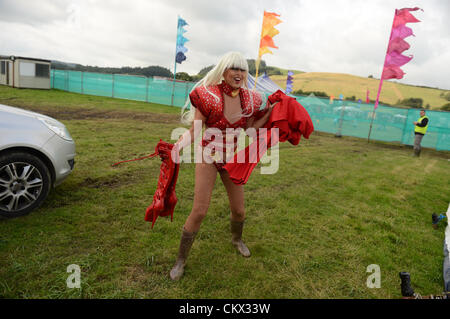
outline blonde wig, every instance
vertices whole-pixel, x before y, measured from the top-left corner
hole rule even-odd
[[[246,71],[244,76],[243,83],[243,88],[248,89],[247,79],[248,69],[248,65],[247,61],[241,53],[237,52],[229,52],[224,55],[219,61],[216,66],[207,73],[205,77],[196,84],[191,91],[200,86],[204,86],[207,91],[219,102],[220,98],[208,90],[208,86],[216,85],[221,83],[223,79],[223,75],[226,70],[230,68],[236,68],[241,69]],[[191,124],[194,118],[195,112],[195,108],[190,102],[189,97],[186,102],[181,111],[181,119],[182,123],[187,124]],[[251,101],[249,102],[253,103],[252,95],[250,94]],[[246,116],[251,116],[249,115],[243,115]]]

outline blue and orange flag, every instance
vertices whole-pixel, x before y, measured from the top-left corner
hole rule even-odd
[[[281,15],[278,14],[264,11],[263,21],[258,54],[258,58],[255,63],[256,68],[255,83],[258,76],[259,65],[261,60],[262,55],[269,53],[273,54],[274,53],[268,49],[273,48],[278,49],[273,40],[273,37],[277,35],[280,32],[274,27],[283,21],[277,18]]]
[[[185,54],[188,50],[187,49],[184,45],[189,40],[182,35],[187,31],[182,27],[188,25],[185,20],[179,17],[178,18],[177,35],[176,50],[176,54],[175,58],[176,62],[177,63],[181,64],[186,58]]]

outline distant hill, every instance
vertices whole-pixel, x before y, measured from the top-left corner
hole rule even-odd
[[[278,75],[282,75],[287,76],[289,70],[290,71],[294,73],[294,75],[297,74],[305,73],[304,71],[294,70],[289,69],[285,69],[273,66],[267,66],[268,72],[267,72],[269,76]]]
[[[370,90],[369,99],[375,101],[380,79],[368,78],[346,74],[317,72],[308,72],[306,73],[298,73],[293,76],[294,80],[293,91],[299,90],[308,91],[319,91],[324,92],[328,95],[338,97],[341,93],[347,98],[354,96],[356,100],[360,99],[366,101],[366,90]],[[390,81],[384,81],[379,100],[392,105],[396,105],[399,101],[410,98],[423,98],[423,108],[428,104],[430,109],[439,109],[449,102],[445,97],[450,91],[440,89],[401,84]],[[285,75],[274,75],[270,78],[282,88],[286,88],[286,80],[287,70]]]
[[[294,75],[293,91],[301,90],[305,92],[323,92],[330,96],[332,95],[337,97],[341,94],[346,98],[366,100],[366,89],[370,91],[369,100],[375,100],[380,79],[368,78],[347,74],[319,72],[305,72],[298,70],[290,70],[281,68],[274,66],[268,66],[262,59],[260,67],[260,75],[265,71],[276,84],[283,88],[286,88],[286,79],[288,71],[292,71]],[[423,101],[423,107],[428,107],[434,110],[439,109],[444,105],[449,104],[450,91],[434,88],[401,84],[390,81],[384,81],[379,101],[392,105],[402,106],[399,102],[406,99],[412,99],[421,98]],[[124,74],[132,74],[146,76],[161,76],[172,78],[173,74],[168,69],[159,66],[139,67],[126,67],[116,68],[108,67],[86,66],[80,64],[57,61],[52,61],[52,68],[92,72]],[[213,66],[203,68],[197,75],[191,75],[182,72],[177,74],[178,79],[190,81],[199,81]],[[255,73],[254,60],[248,60],[251,75]]]
[[[52,68],[61,69],[75,69],[78,67],[82,67],[82,65],[74,63],[70,63],[56,60],[51,60],[51,66]]]

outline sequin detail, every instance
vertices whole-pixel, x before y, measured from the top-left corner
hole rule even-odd
[[[199,86],[193,91],[189,95],[192,105],[196,108],[206,117],[205,124],[207,128],[216,128],[221,131],[222,141],[217,141],[215,135],[205,133],[201,142],[202,147],[206,147],[214,140],[213,146],[208,146],[213,149],[212,154],[212,158],[217,162],[214,162],[219,172],[226,161],[227,156],[226,151],[228,143],[228,154],[231,148],[233,154],[237,147],[238,134],[230,134],[233,136],[228,138],[228,142],[226,129],[233,129],[236,133],[238,128],[245,128],[250,117],[254,117],[257,119],[264,115],[265,111],[259,111],[262,101],[260,95],[257,93],[241,87],[239,91],[241,106],[243,116],[238,120],[231,124],[224,116],[224,99],[223,95],[226,91],[231,94],[232,88],[223,81],[221,84],[207,87]],[[220,158],[222,158],[223,163],[218,163]],[[229,144],[233,144],[232,148]]]

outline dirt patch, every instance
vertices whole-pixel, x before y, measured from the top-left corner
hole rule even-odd
[[[81,187],[95,188],[96,189],[105,187],[110,188],[117,188],[122,186],[127,185],[133,184],[134,180],[132,175],[130,174],[124,174],[116,176],[101,178],[94,178],[88,177],[81,182],[78,186]]]
[[[21,108],[49,116],[61,121],[68,120],[102,119],[126,119],[135,121],[139,121],[170,124],[175,123],[180,123],[180,114],[170,114],[146,112],[138,112],[111,110],[103,110],[84,108],[50,108],[39,106],[27,106]]]

